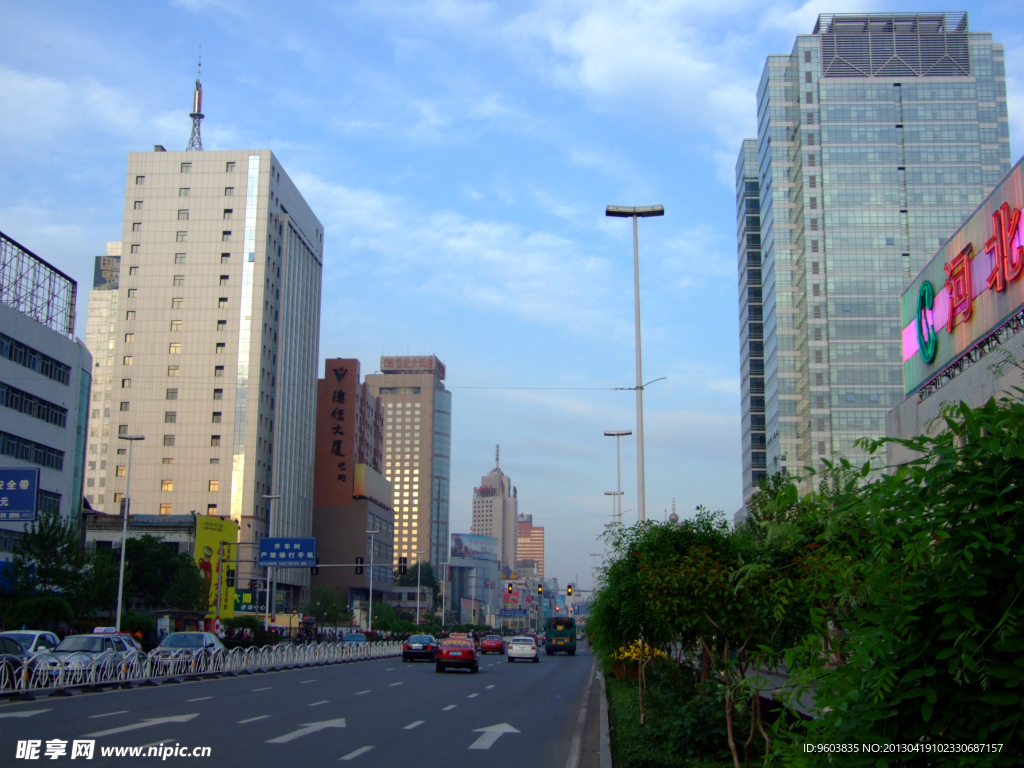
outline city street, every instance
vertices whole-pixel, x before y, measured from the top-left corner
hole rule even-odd
[[[398,658],[97,693],[87,693],[0,705],[0,764],[13,765],[34,762],[15,760],[18,740],[41,740],[39,759],[44,760],[47,740],[67,740],[67,753],[56,760],[71,760],[73,739],[95,739],[94,764],[126,764],[132,757],[101,757],[101,747],[128,747],[160,744],[211,748],[211,760],[225,766],[322,765],[339,760],[371,766],[470,766],[562,768],[567,762],[594,659],[582,648],[576,657],[542,655],[540,663],[507,663],[505,656],[482,656],[479,674],[458,670],[436,675],[433,663],[404,663]]]

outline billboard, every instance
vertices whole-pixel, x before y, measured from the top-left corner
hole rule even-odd
[[[1021,211],[1024,206],[1022,190],[1022,163],[1016,165],[993,190],[986,199],[949,239],[904,292],[901,299],[902,325],[902,345],[905,393],[909,396],[953,364],[976,344],[1021,311],[1024,301],[1024,241]]]
[[[207,618],[218,618],[218,604],[220,618],[229,618],[234,616],[235,588],[228,585],[228,577],[232,575],[226,571],[236,569],[236,564],[228,561],[236,560],[235,554],[238,537],[238,524],[229,518],[210,516],[196,516],[195,560],[209,587],[209,598]],[[223,573],[221,558],[222,550],[224,554]]]
[[[366,463],[358,463],[353,466],[353,498],[367,498],[384,509],[392,510],[393,488],[391,481],[386,479]]]
[[[441,379],[445,379],[445,365],[435,356],[411,356],[381,357],[380,368],[381,373],[400,373],[404,372],[415,373],[436,373]]]
[[[470,534],[457,534],[451,534],[451,558],[458,558],[497,561],[497,540],[493,537]]]
[[[119,280],[120,256],[95,256],[93,290],[117,290],[119,286]]]
[[[1,468],[0,473],[0,521],[31,521],[36,519],[36,505],[39,486],[40,470],[36,468]]]

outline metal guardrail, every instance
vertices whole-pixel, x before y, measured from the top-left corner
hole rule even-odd
[[[7,660],[0,661],[0,695],[28,695],[36,692],[45,694],[65,692],[71,689],[90,689],[138,684],[152,685],[169,681],[226,675],[237,675],[383,658],[401,655],[402,641],[378,641],[365,643],[326,642],[297,645],[285,644],[258,647],[210,650],[206,649],[155,649],[148,654],[136,651],[125,653],[108,652],[96,655],[81,652],[57,655],[45,652],[17,663]]]

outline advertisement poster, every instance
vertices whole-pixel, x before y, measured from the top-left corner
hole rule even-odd
[[[486,560],[497,561],[497,540],[493,537],[479,535],[458,533],[451,535],[451,558]]]
[[[211,516],[196,516],[195,560],[209,587],[209,604],[207,618],[216,618],[219,601],[221,618],[230,618],[234,616],[235,587],[228,585],[228,577],[233,575],[227,569],[235,570],[236,564],[226,562],[222,573],[220,555],[223,543],[225,554],[224,561],[235,560],[234,554],[238,537],[238,524],[231,519]],[[218,593],[218,582],[219,588],[223,595]]]

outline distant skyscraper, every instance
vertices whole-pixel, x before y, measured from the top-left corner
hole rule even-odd
[[[518,562],[532,561],[536,563],[539,577],[544,578],[544,544],[545,528],[538,526],[534,526],[532,522],[532,515],[526,514],[519,514],[517,520],[517,556]]]
[[[766,470],[797,472],[840,454],[859,464],[869,457],[854,444],[857,439],[883,436],[886,412],[903,401],[900,292],[1010,167],[1010,155],[1003,48],[987,33],[969,33],[966,14],[821,14],[812,34],[799,36],[790,54],[769,56],[757,95],[759,139],[745,141],[737,165],[744,415],[744,499],[748,502],[763,451]],[[763,341],[766,447],[758,446],[756,320],[759,269],[763,274]],[[755,228],[760,228],[761,265],[757,264]]]
[[[448,561],[449,535],[449,500],[451,433],[451,393],[444,388],[445,366],[436,356],[381,357],[379,373],[366,376],[366,382],[372,395],[381,397],[384,407],[384,476],[393,483],[393,506],[395,514],[395,555],[408,557],[410,565],[416,562],[415,552],[423,550],[422,560],[437,564]]]
[[[517,528],[518,508],[517,489],[512,485],[509,477],[502,472],[499,460],[500,454],[496,449],[496,465],[489,473],[481,478],[481,485],[473,490],[473,512],[471,533],[496,538],[498,545],[498,555],[501,567],[514,570],[519,559],[517,555],[518,536]]]
[[[93,357],[93,387],[90,406],[90,417],[85,478],[85,499],[95,511],[107,511],[106,481],[113,395],[114,350],[117,333],[118,309],[118,287],[121,251],[121,243],[114,241],[106,243],[106,255],[95,257],[93,288],[89,293],[85,339],[86,345]]]
[[[111,429],[106,480],[107,511],[115,511],[125,490],[128,450],[117,434],[145,436],[133,449],[132,514],[227,514],[240,525],[241,556],[248,560],[258,539],[268,534],[268,502],[263,495],[280,494],[273,507],[273,535],[310,536],[313,486],[313,458],[323,239],[323,228],[274,155],[268,150],[238,151],[167,152],[158,146],[155,152],[131,153],[128,158],[113,383],[116,430]],[[287,604],[298,605],[308,584],[308,569],[279,569],[279,587],[289,593]],[[242,586],[261,574],[243,562],[238,570]]]

